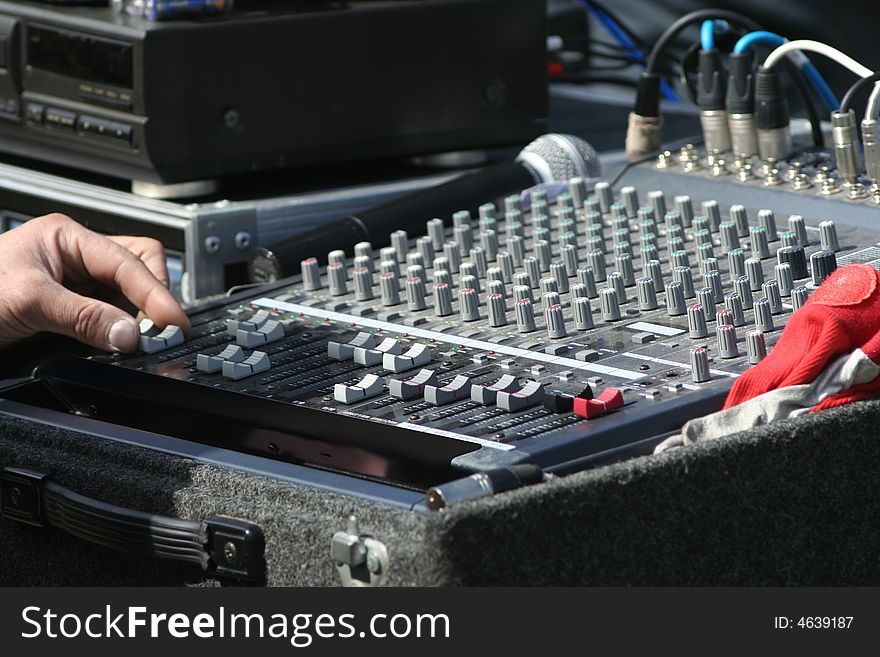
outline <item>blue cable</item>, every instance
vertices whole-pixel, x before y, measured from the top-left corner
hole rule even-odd
[[[810,60],[804,55],[802,60],[797,63],[822,99],[829,111],[836,111],[839,107],[839,102],[834,93]],[[788,41],[776,33],[764,31],[757,31],[745,35],[738,40],[733,49],[733,53],[744,53],[753,45],[759,43],[777,47]]]
[[[700,36],[701,48],[704,50],[708,50],[713,49],[715,45],[714,41],[715,21],[713,20],[706,20],[701,24]]]
[[[643,66],[646,60],[644,53],[640,51],[635,44],[613,19],[593,5],[587,0],[582,0],[582,3],[588,12],[596,18],[596,19],[627,52],[631,57]],[[661,87],[664,97],[675,102],[681,102],[678,95],[665,79],[661,78]]]

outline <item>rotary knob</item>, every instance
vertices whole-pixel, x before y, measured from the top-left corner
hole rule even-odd
[[[795,311],[802,307],[808,297],[808,291],[803,285],[792,289],[791,297],[793,309]]]
[[[639,309],[642,311],[649,311],[658,308],[656,293],[652,279],[648,277],[638,278],[637,285],[637,293]]]
[[[770,304],[770,302],[765,298],[755,300],[754,307],[756,330],[766,333],[774,330],[774,326]]]
[[[751,290],[756,291],[760,290],[764,280],[762,264],[757,258],[751,258],[746,261],[746,272]]]
[[[698,347],[690,350],[690,358],[692,381],[698,383],[709,381],[711,378],[709,363],[708,350],[703,347]]]
[[[318,260],[313,257],[301,261],[301,268],[303,287],[305,291],[313,291],[321,289],[321,284]]]
[[[727,256],[731,279],[735,280],[737,278],[746,274],[745,267],[745,258],[743,250],[739,247],[728,252]]]
[[[576,297],[572,302],[573,312],[576,330],[587,330],[593,328],[594,324],[591,307],[589,301],[586,297]]]
[[[747,333],[746,339],[747,345],[748,362],[753,365],[759,363],[767,355],[765,336],[760,330],[755,330]]]
[[[680,316],[686,314],[686,303],[681,284],[677,282],[673,282],[666,286],[666,296],[667,314],[670,316]]]
[[[732,320],[729,322],[735,326],[741,326],[745,325],[745,320],[744,311],[741,298],[737,293],[727,294],[725,298],[725,307],[731,314]]]
[[[790,266],[786,263],[781,264],[777,264],[774,268],[775,277],[779,285],[780,294],[783,296],[790,296],[791,291],[794,286],[793,278]]]
[[[405,285],[408,309],[412,311],[419,311],[426,309],[426,291],[424,282],[420,277],[416,276],[408,278]]]
[[[453,311],[452,306],[452,296],[450,286],[446,283],[437,283],[433,285],[434,301],[434,311],[436,316],[441,317],[451,315]]]
[[[840,250],[836,227],[833,221],[821,221],[819,225],[820,233],[820,245],[822,250],[836,252]]]
[[[717,337],[719,356],[723,359],[737,358],[740,355],[737,344],[736,328],[729,324],[718,326]]]
[[[777,260],[779,264],[788,264],[791,268],[794,280],[800,280],[808,277],[806,257],[803,248],[799,245],[781,247],[777,252]]]
[[[762,226],[750,227],[750,237],[752,248],[752,257],[759,259],[767,259],[771,255],[766,231]]]
[[[506,315],[506,311],[504,299],[501,294],[496,293],[488,296],[487,300],[489,320],[489,324],[493,327],[498,327],[505,326],[507,322]]]
[[[547,305],[544,312],[545,318],[545,322],[547,327],[548,337],[552,339],[556,339],[566,337],[567,333],[562,308],[559,304]]]
[[[693,339],[701,339],[708,336],[708,331],[705,312],[703,307],[698,304],[687,307],[687,314],[689,337]]]
[[[533,307],[531,302],[525,298],[516,302],[514,306],[517,324],[517,328],[520,333],[525,333],[532,332],[536,330]]]
[[[751,292],[750,282],[747,276],[739,276],[734,281],[734,291],[739,296],[743,308],[750,309],[753,307],[753,296]]]
[[[612,288],[606,288],[600,291],[599,296],[601,312],[603,321],[609,322],[619,320],[621,316],[620,304],[617,292]]]
[[[367,301],[373,299],[372,278],[372,273],[365,267],[360,267],[353,270],[355,294],[356,301]]]
[[[776,223],[775,216],[772,210],[764,209],[758,212],[758,217],[759,225],[764,228],[769,242],[774,242],[778,240],[777,228]]]
[[[340,296],[348,293],[347,284],[347,275],[345,265],[340,262],[332,262],[327,268],[329,291],[332,296]]]
[[[383,306],[394,306],[400,304],[399,288],[398,277],[391,273],[383,273],[379,275],[381,302]]]
[[[830,250],[822,250],[812,254],[810,258],[811,281],[814,286],[818,286],[832,273],[837,269],[837,263],[834,251]]]
[[[406,231],[402,230],[396,230],[391,233],[391,244],[396,253],[398,263],[402,263],[405,262],[408,251],[408,235]]]
[[[706,321],[714,321],[716,317],[716,305],[715,296],[711,288],[705,287],[697,290],[696,295],[696,301],[703,309]]]

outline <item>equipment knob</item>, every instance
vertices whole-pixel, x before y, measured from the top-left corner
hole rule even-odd
[[[704,287],[696,290],[696,300],[703,310],[707,321],[714,321],[716,317],[716,304],[714,292],[711,288]]]
[[[443,221],[438,218],[434,218],[426,222],[427,234],[431,239],[435,250],[439,250],[444,246],[445,238],[445,230]]]
[[[811,280],[813,285],[818,286],[833,272],[837,269],[837,263],[834,251],[830,250],[824,250],[813,253],[810,258]]]
[[[472,288],[479,294],[481,291],[479,280],[476,276],[464,274],[459,277],[459,289]]]
[[[738,349],[736,331],[733,325],[728,324],[718,326],[717,337],[719,354],[722,359],[736,358],[740,355]]]
[[[469,256],[471,261],[476,267],[478,277],[485,279],[488,268],[488,263],[485,253],[481,247],[472,247],[469,251]]]
[[[659,260],[652,260],[647,263],[646,271],[647,275],[652,279],[656,291],[660,292],[666,287],[663,279],[661,266]]]
[[[593,269],[587,266],[578,267],[577,276],[578,282],[584,286],[586,290],[586,296],[590,298],[597,298],[598,294]]]
[[[534,319],[534,313],[531,301],[526,299],[522,299],[514,303],[514,306],[517,324],[517,328],[520,333],[528,333],[534,331],[536,327]]]
[[[688,195],[681,195],[674,198],[676,210],[681,217],[684,228],[691,227],[694,215],[692,200]]]
[[[746,274],[745,269],[745,259],[743,250],[739,247],[728,252],[728,267],[729,265],[731,279],[735,280],[737,278]]]
[[[540,292],[542,295],[548,292],[559,292],[557,284],[555,278],[546,277],[541,279],[539,284]]]
[[[764,280],[763,268],[760,260],[753,258],[749,258],[746,262],[746,271],[750,287],[752,291],[760,290]]]
[[[560,249],[567,276],[571,277],[575,276],[580,264],[580,258],[576,244],[567,244]]]
[[[721,237],[721,244],[723,252],[728,252],[732,249],[736,248],[740,248],[740,244],[736,224],[730,221],[726,221],[721,223],[719,228]]]
[[[767,355],[765,336],[760,330],[748,332],[746,337],[747,343],[748,362],[753,365],[759,363]]]
[[[772,313],[770,303],[766,298],[756,300],[754,304],[755,322],[757,330],[764,332],[769,332],[775,329],[772,317]]]
[[[345,252],[342,250],[334,250],[329,252],[327,256],[328,264],[338,263],[345,264],[346,258]]]
[[[781,247],[798,246],[798,239],[795,233],[789,231],[785,231],[780,234]]]
[[[552,257],[551,248],[549,241],[541,239],[533,243],[533,250],[538,261],[541,272],[549,272]]]
[[[627,297],[623,277],[617,272],[613,272],[608,276],[607,283],[607,287],[614,289],[617,295],[618,302],[627,302]]]
[[[531,288],[525,285],[515,285],[513,288],[513,297],[515,302],[522,299],[526,299],[533,303],[534,301]]]
[[[701,207],[702,215],[706,217],[708,222],[710,232],[718,232],[721,223],[722,223],[720,211],[720,207],[717,201],[713,200],[703,201]]]
[[[503,295],[496,293],[488,296],[487,299],[489,322],[490,326],[495,327],[501,327],[507,324],[505,303]]]
[[[473,247],[473,233],[470,225],[461,225],[453,227],[453,239],[459,246],[462,252],[469,252]]]
[[[725,300],[725,306],[732,316],[732,320],[729,322],[735,326],[741,326],[745,325],[745,319],[742,301],[739,295],[735,293],[726,295]]]
[[[809,241],[804,220],[802,216],[798,215],[791,215],[789,218],[789,230],[796,235],[798,244],[805,249],[809,245]]]
[[[634,186],[628,186],[621,188],[620,193],[627,217],[632,218],[636,218],[639,210],[639,202],[637,190]]]
[[[452,216],[453,222],[453,227],[466,226],[471,226],[471,213],[467,210],[460,210],[455,212]]]
[[[777,230],[775,216],[772,210],[765,209],[758,212],[758,219],[760,226],[764,228],[767,236],[768,242],[774,242],[778,240]]]
[[[451,287],[452,285],[452,281],[450,273],[444,269],[435,269],[433,273],[432,281],[434,285],[441,284],[445,284]]]
[[[507,292],[503,281],[497,280],[489,280],[486,286],[487,294],[501,294],[503,298],[507,298]]]
[[[765,299],[769,301],[772,314],[779,314],[783,312],[783,306],[778,284],[776,280],[769,280],[762,285],[762,293]]]
[[[679,250],[674,252],[671,254],[672,264],[674,268],[681,267],[690,268],[689,256],[687,251],[683,250]]]
[[[331,296],[340,296],[348,293],[347,284],[347,279],[346,270],[344,264],[340,262],[333,262],[327,266],[329,289]]]
[[[695,237],[695,243],[697,243],[697,256],[699,261],[703,261],[710,258],[715,259],[714,246],[711,241],[697,242]],[[707,236],[709,235],[707,230],[706,232]]]
[[[408,278],[405,285],[407,300],[407,305],[409,310],[414,311],[424,310],[426,307],[426,295],[425,284],[421,277],[416,276]]]
[[[321,284],[318,260],[313,257],[302,261],[301,266],[303,289],[307,291],[313,291],[321,289]]]
[[[833,221],[827,220],[819,223],[820,235],[820,244],[822,250],[836,252],[840,250],[836,227]]]
[[[652,233],[655,232],[656,224],[656,218],[652,208],[643,206],[638,209],[636,218],[641,232],[648,232]],[[644,228],[644,231],[640,229]]]
[[[793,309],[795,311],[802,307],[808,297],[808,291],[803,285],[792,289],[791,297]]]
[[[680,284],[682,293],[683,293],[685,299],[689,299],[695,296],[692,274],[690,269],[686,267],[675,267],[673,270],[673,281]]]
[[[421,254],[422,258],[425,263],[433,263],[435,256],[435,250],[431,238],[427,236],[422,236],[417,238],[416,243],[417,252]]]
[[[480,232],[480,246],[486,254],[487,260],[491,262],[495,261],[498,250],[498,243],[496,231],[487,229]]]
[[[635,285],[635,275],[631,255],[625,253],[615,257],[616,269],[622,278],[624,286],[629,287]]]
[[[710,372],[708,350],[703,347],[698,347],[690,350],[690,359],[692,378],[692,382],[699,383],[709,381],[711,378]]]
[[[593,272],[595,281],[602,282],[606,280],[605,255],[603,251],[597,250],[591,250],[587,255],[588,259],[588,263]]]
[[[802,246],[798,245],[781,247],[777,252],[777,260],[779,264],[785,263],[790,265],[794,280],[800,280],[808,277],[806,257]]]
[[[505,251],[499,251],[496,256],[496,267],[501,273],[501,280],[506,283],[511,283],[515,270],[512,258],[509,252]]]
[[[666,216],[667,209],[664,191],[648,191],[647,197],[648,203],[652,210],[655,218],[658,219]]]
[[[373,247],[371,243],[366,241],[358,242],[354,247],[354,252],[355,258],[361,257],[366,259],[365,261],[361,261],[366,268],[372,273],[374,272],[373,263]]]
[[[390,273],[399,278],[401,274],[399,263],[397,262],[396,255],[393,249],[389,248],[390,253],[388,259],[385,259],[380,262],[380,273]]]
[[[538,288],[541,275],[539,264],[536,258],[529,256],[524,259],[524,265],[525,273],[528,275],[531,287],[534,289]]]
[[[545,309],[545,322],[547,327],[548,335],[551,339],[556,339],[566,337],[567,333],[562,308],[558,303],[553,305],[548,305]]]
[[[643,277],[638,279],[637,284],[637,293],[639,310],[644,311],[655,310],[658,306],[655,288],[651,277]]]
[[[716,322],[719,327],[724,325],[729,324],[733,327],[733,314],[728,308],[724,308],[717,311],[716,316]]]
[[[561,295],[569,292],[569,286],[568,275],[564,264],[560,262],[552,262],[550,268],[550,273],[557,286],[557,290]]]
[[[449,271],[452,273],[456,273],[460,272],[461,264],[461,249],[458,243],[451,241],[443,243],[443,253],[448,262]]]
[[[407,267],[406,274],[406,278],[419,278],[423,283],[427,284],[427,274],[425,271],[423,266],[414,264]]]
[[[739,276],[734,281],[734,292],[740,297],[743,308],[750,309],[753,307],[753,298],[749,280],[747,276]]]
[[[693,339],[701,339],[708,336],[708,332],[704,307],[698,304],[688,306],[687,311],[689,337]]]
[[[588,330],[594,327],[594,323],[592,313],[592,309],[588,298],[584,297],[577,297],[572,300],[572,305],[576,330]]]
[[[607,214],[610,210],[610,208],[614,201],[612,189],[609,183],[605,181],[595,183],[594,190],[595,195],[599,202],[600,209],[603,214]]]
[[[355,297],[357,301],[367,301],[373,299],[372,279],[372,275],[368,268],[360,267],[353,270],[354,279]]]
[[[383,306],[394,306],[400,303],[399,286],[398,277],[392,273],[383,273],[379,275],[381,300]]]
[[[667,237],[671,237],[670,233],[675,234],[680,234],[684,227],[683,223],[683,219],[680,213],[676,209],[668,212],[664,215],[664,219],[667,235]]]
[[[614,288],[609,287],[600,291],[599,296],[602,317],[603,321],[618,321],[621,317],[619,298],[617,293]]]
[[[666,286],[666,294],[667,314],[670,316],[677,316],[684,315],[686,311],[686,303],[681,283],[677,282],[673,282]]]
[[[397,254],[397,258],[398,263],[402,263],[406,261],[406,257],[408,252],[408,235],[406,231],[402,230],[396,230],[391,233],[391,244]]]
[[[472,288],[465,288],[458,291],[459,301],[460,315],[462,322],[468,322],[480,320],[479,303],[477,292]]]
[[[752,247],[752,257],[759,259],[768,259],[771,255],[766,230],[760,226],[750,227],[750,236]]]
[[[703,277],[705,287],[708,287],[712,290],[716,304],[722,302],[724,297],[723,288],[720,272],[717,270],[707,270]]]
[[[507,250],[511,255],[515,267],[521,267],[525,256],[525,249],[522,236],[515,234],[508,234],[506,246],[507,246]]]
[[[781,295],[784,296],[790,296],[791,291],[794,286],[793,278],[791,268],[786,262],[782,264],[777,264],[774,268],[775,277],[778,282]]]
[[[745,237],[749,236],[749,223],[746,209],[743,205],[735,204],[730,207],[730,220],[736,225],[738,237]]]
[[[435,315],[439,317],[447,316],[452,314],[452,302],[451,289],[449,285],[445,283],[438,283],[433,285],[434,299],[434,307]]]
[[[406,262],[408,267],[417,265],[425,269],[426,265],[421,253],[414,251],[416,252],[411,252],[406,255]]]

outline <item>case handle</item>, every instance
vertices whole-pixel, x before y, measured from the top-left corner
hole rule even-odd
[[[5,467],[0,474],[0,516],[15,521],[44,528],[51,526],[93,543],[140,556],[197,564],[206,572],[219,577],[227,577],[250,583],[262,582],[265,578],[264,535],[259,526],[234,519],[217,516],[199,522],[148,513],[106,503],[77,493],[53,481],[48,473],[26,468]]]

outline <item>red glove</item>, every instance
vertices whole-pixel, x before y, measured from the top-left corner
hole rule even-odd
[[[848,265],[839,269],[826,279],[801,308],[793,314],[777,344],[764,360],[737,380],[727,398],[724,408],[729,408],[771,390],[786,386],[809,383],[835,358],[859,348],[876,363],[880,363],[880,274],[868,265]],[[820,410],[873,396],[880,391],[880,381],[876,381],[849,389],[825,399],[812,410]]]

